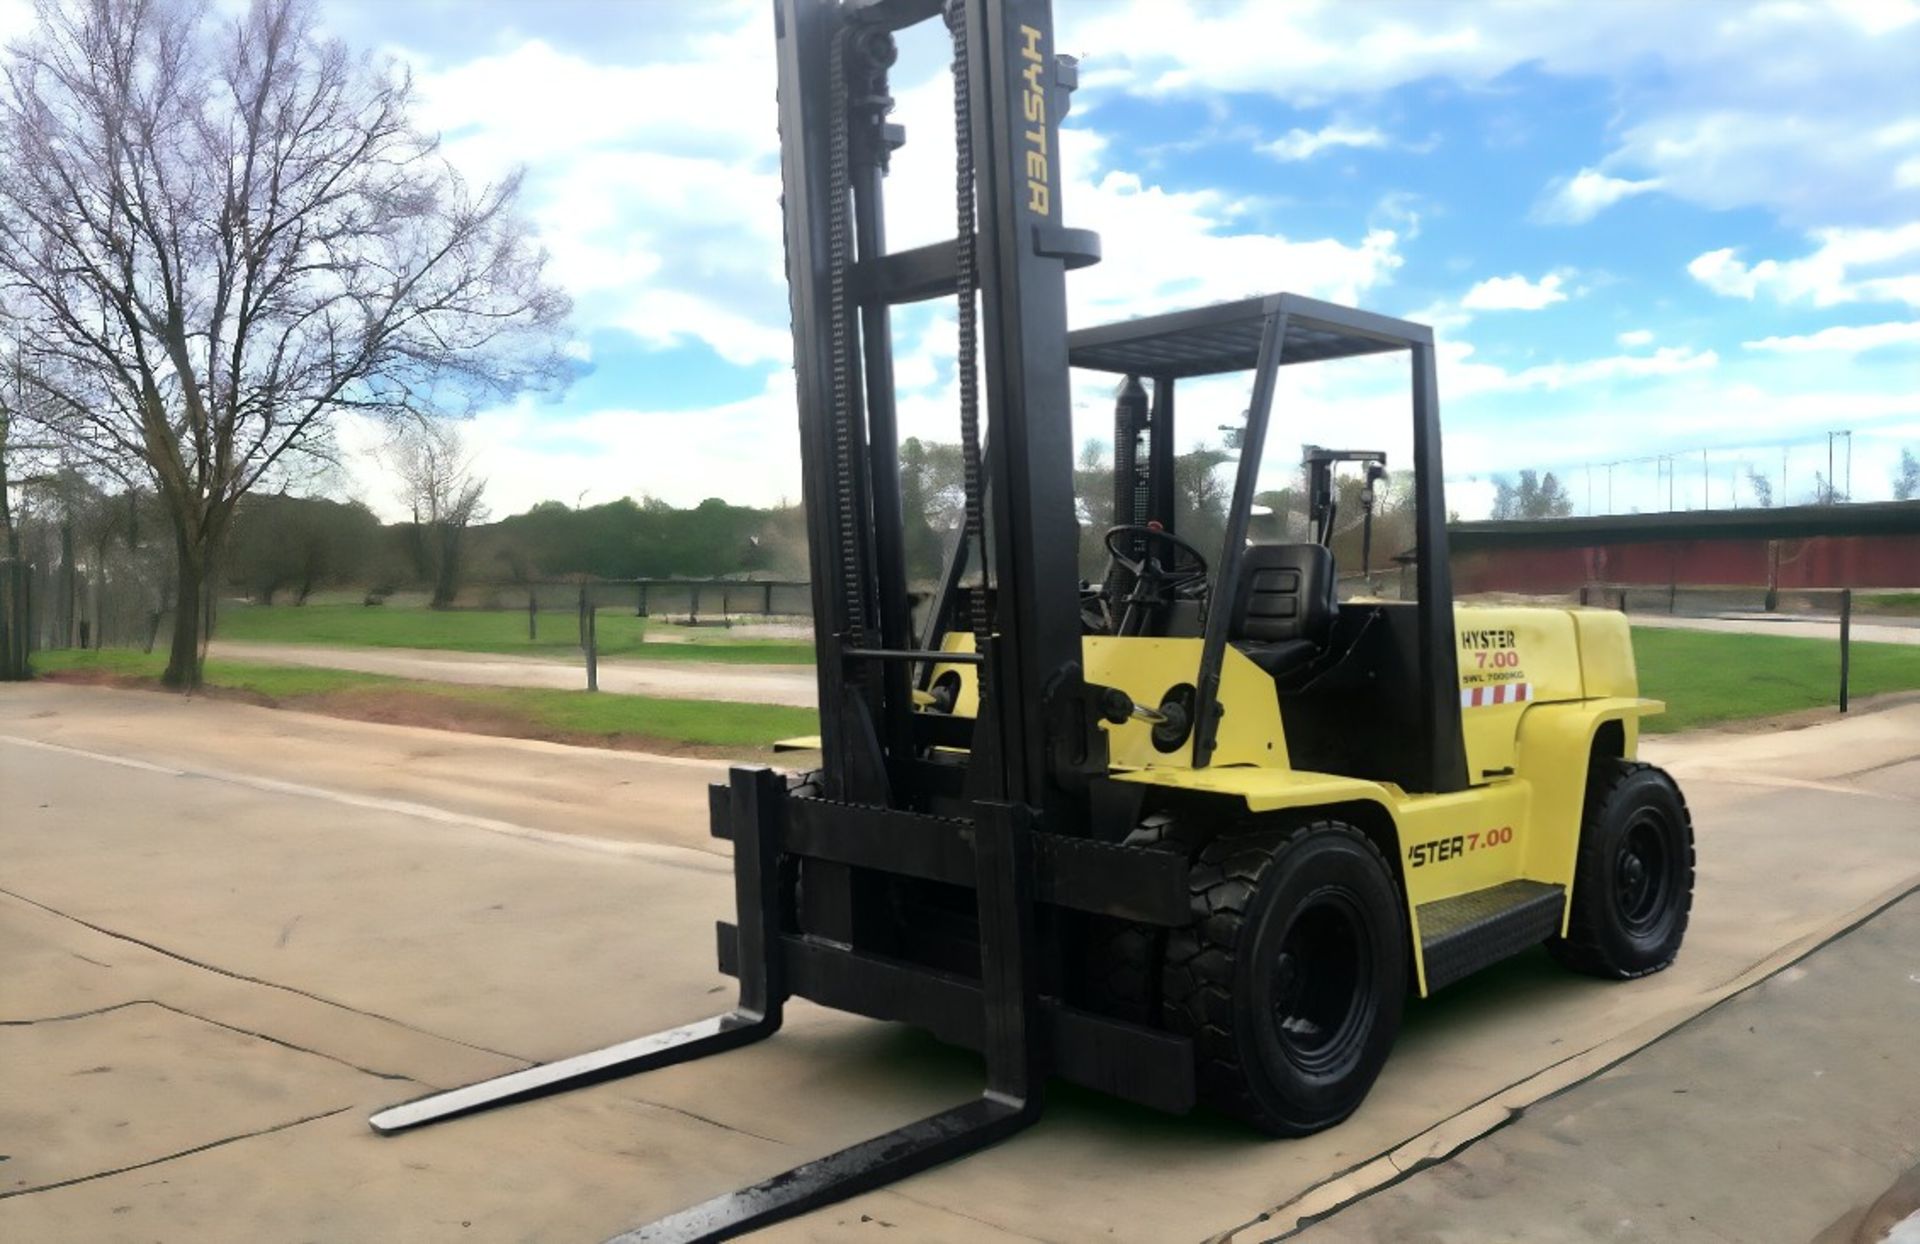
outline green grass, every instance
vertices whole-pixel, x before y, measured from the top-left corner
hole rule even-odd
[[[1888,592],[1882,593],[1855,594],[1854,604],[1857,611],[1864,613],[1909,616],[1920,615],[1920,592]]]
[[[576,615],[565,610],[544,612],[538,618],[536,639],[528,640],[525,610],[445,610],[348,604],[311,604],[304,606],[231,605],[217,619],[216,638],[236,641],[334,646],[403,647],[456,651],[553,656],[579,653]],[[753,664],[812,664],[812,643],[802,640],[733,639],[723,631],[675,628],[686,642],[646,642],[649,621],[622,607],[602,606],[596,615],[596,643],[601,657]]]
[[[265,696],[293,708],[309,697],[359,692],[421,697],[472,704],[478,717],[517,719],[540,731],[594,738],[629,736],[719,747],[760,746],[777,739],[817,732],[817,714],[802,708],[539,689],[454,686],[359,673],[210,660],[205,671],[208,685]],[[1821,639],[1635,627],[1634,640],[1642,694],[1668,702],[1668,712],[1648,719],[1645,727],[1656,734],[1837,704],[1838,644]],[[1853,644],[1851,688],[1854,697],[1920,689],[1920,645]],[[95,671],[133,678],[157,678],[164,665],[163,655],[111,650],[40,652],[33,657],[36,671]]]
[[[785,706],[674,699],[547,689],[456,686],[347,671],[285,667],[209,659],[203,674],[207,687],[264,696],[283,707],[302,708],[302,701],[322,696],[334,697],[329,707],[352,711],[357,701],[387,705],[414,697],[473,706],[480,722],[517,721],[539,732],[607,739],[623,736],[715,747],[760,747],[777,739],[817,733],[819,720],[813,710]],[[36,653],[32,662],[37,673],[96,672],[120,677],[157,680],[165,665],[165,656],[122,650],[90,651],[68,650]]]
[[[1668,702],[1668,712],[1646,720],[1648,731],[1666,733],[1717,723],[1838,705],[1838,642],[1823,639],[1635,627],[1633,637],[1642,694]],[[1920,645],[1853,643],[1850,680],[1853,697],[1920,688]]]

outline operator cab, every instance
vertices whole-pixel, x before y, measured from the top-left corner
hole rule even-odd
[[[1113,524],[1102,533],[1106,573],[1082,593],[1082,617],[1087,634],[1205,639],[1201,683],[1231,648],[1273,678],[1294,767],[1422,787],[1433,760],[1421,744],[1423,707],[1438,697],[1420,658],[1423,645],[1452,644],[1450,611],[1422,607],[1419,542],[1431,531],[1432,517],[1419,512],[1439,495],[1398,498],[1396,553],[1409,573],[1376,576],[1372,545],[1388,454],[1304,445],[1296,478],[1285,462],[1269,461],[1266,481],[1260,479],[1272,408],[1279,366],[1412,350],[1432,340],[1424,327],[1291,295],[1276,295],[1071,332],[1070,366],[1122,376],[1115,405]],[[1192,464],[1176,488],[1175,383],[1243,371],[1255,373],[1244,426],[1231,428],[1217,466],[1233,472],[1231,498],[1204,514],[1193,502]],[[1416,446],[1426,400],[1416,366],[1413,405]]]

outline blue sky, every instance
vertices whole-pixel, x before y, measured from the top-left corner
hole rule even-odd
[[[1672,454],[1676,504],[1702,505],[1703,449],[1712,505],[1754,503],[1746,472],[1761,471],[1795,501],[1812,493],[1832,429],[1853,429],[1853,494],[1883,499],[1901,446],[1920,447],[1920,5],[1910,0],[1751,3],[1200,3],[1055,0],[1059,48],[1085,58],[1065,146],[1065,219],[1102,232],[1106,261],[1068,279],[1076,325],[1285,288],[1430,322],[1440,333],[1450,499],[1466,515],[1485,511],[1493,474],[1531,467],[1560,470],[1584,508],[1588,479],[1614,461],[1615,509],[1655,508],[1656,457]],[[575,302],[580,379],[566,396],[481,414],[471,430],[498,515],[552,496],[572,503],[651,494],[685,505],[712,495],[758,504],[799,493],[781,258],[770,5],[629,0],[321,0],[323,20],[345,40],[408,63],[421,93],[420,121],[445,134],[447,154],[475,181],[527,169],[527,208]],[[945,50],[931,28],[906,44],[893,84],[909,140],[896,165],[890,223],[898,247],[943,237],[952,230]],[[1397,373],[1362,367],[1291,378],[1280,407],[1297,441],[1403,443]],[[896,317],[906,431],[953,438],[952,312],[927,304]],[[1098,380],[1076,383],[1076,431],[1098,437],[1109,403]],[[384,487],[363,459],[360,485],[377,505]],[[1210,397],[1228,417],[1240,397],[1224,387]]]

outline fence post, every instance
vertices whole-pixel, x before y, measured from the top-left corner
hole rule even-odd
[[[690,586],[690,599],[688,625],[696,625],[700,598],[699,584],[695,583]]]
[[[24,561],[0,560],[0,680],[19,680],[27,677],[27,624],[26,589],[28,569]]]
[[[585,608],[586,640],[585,644],[586,656],[587,690],[591,692],[597,692],[597,612],[588,596]]]
[[[1839,711],[1844,714],[1849,711],[1850,641],[1852,591],[1844,587],[1841,591],[1840,628],[1840,666]]]
[[[763,585],[763,616],[769,617],[772,615],[773,583],[769,581]]]
[[[647,588],[644,581],[636,581],[636,618],[642,618],[646,616],[647,606]]]

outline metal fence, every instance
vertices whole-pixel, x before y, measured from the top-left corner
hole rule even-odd
[[[1579,588],[1578,597],[1580,605],[1613,608],[1628,614],[1664,613],[1676,617],[1738,620],[1760,615],[1781,620],[1831,620],[1837,628],[1838,656],[1837,681],[1837,709],[1843,714],[1850,710],[1854,593],[1852,588],[1817,588],[1783,591],[1767,586],[1591,583]]]
[[[586,690],[599,690],[599,616],[613,611],[685,626],[724,627],[774,619],[811,619],[810,585],[803,581],[765,580],[726,580],[635,579],[629,580],[569,580],[475,586],[462,593],[469,609],[524,609],[529,643],[556,637],[555,626],[576,638],[583,659]]]
[[[540,613],[577,608],[577,596],[584,591],[597,609],[631,607],[634,616],[659,618],[689,625],[731,625],[735,620],[755,618],[811,618],[810,584],[803,581],[708,579],[704,580],[666,579],[589,580],[567,579],[504,584],[476,584],[462,593],[463,602],[482,609],[527,609],[531,619]]]

